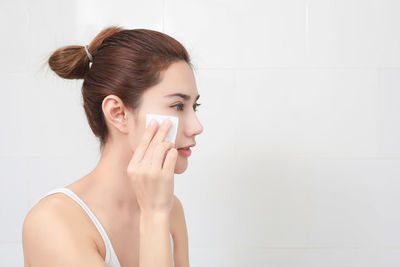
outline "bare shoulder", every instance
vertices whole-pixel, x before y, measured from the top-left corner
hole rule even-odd
[[[188,236],[185,217],[184,213],[184,209],[182,203],[178,197],[174,194],[174,203],[173,207],[171,211],[171,220],[170,224],[171,230],[171,234],[173,238],[174,244],[174,258],[175,266],[184,267],[189,267],[188,242]]]
[[[96,245],[91,237],[88,224],[85,218],[73,203],[69,200],[67,196],[60,194],[53,194],[42,199],[34,206],[33,206],[24,219],[22,230],[22,240],[25,266],[33,267],[40,266],[84,266],[84,264],[94,266],[105,266],[104,261],[97,249]]]
[[[184,210],[182,203],[179,198],[175,195],[174,196],[174,201],[173,206],[171,212],[171,222],[175,223],[173,225],[185,223]]]
[[[183,212],[183,207],[182,203],[179,198],[175,195],[174,196],[174,202],[173,211]]]
[[[27,224],[40,222],[42,226],[43,225],[51,226],[55,224],[65,225],[73,229],[76,228],[83,228],[89,225],[83,209],[73,200],[69,197],[64,194],[60,193],[56,193],[51,195],[47,196],[39,201],[35,206],[33,206],[26,216],[24,220],[24,226],[26,222]]]

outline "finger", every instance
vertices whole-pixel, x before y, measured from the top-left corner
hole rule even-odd
[[[145,154],[142,160],[143,163],[151,164],[152,159],[155,147],[160,143],[163,142],[169,131],[172,124],[172,122],[168,119],[167,118],[159,128],[156,134],[151,141],[149,146],[147,150],[146,149]]]
[[[164,142],[159,143],[159,144],[154,150],[153,156],[151,164],[155,169],[160,170],[162,169],[165,158],[167,153],[174,145],[173,143],[164,141]]]
[[[167,153],[162,169],[162,171],[165,175],[169,176],[174,174],[175,167],[178,156],[178,152],[176,148],[171,148]]]
[[[158,122],[154,119],[155,124],[153,125],[149,124],[146,129],[137,148],[136,149],[130,163],[128,164],[134,164],[134,165],[140,162],[141,162],[150,143],[158,128]]]

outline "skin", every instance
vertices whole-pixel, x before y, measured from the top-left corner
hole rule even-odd
[[[122,266],[138,266],[139,242],[140,211],[132,185],[126,171],[135,149],[138,145],[145,130],[147,113],[175,116],[179,117],[179,126],[174,147],[178,148],[195,144],[195,137],[203,131],[203,127],[199,121],[194,107],[198,93],[193,72],[189,65],[183,61],[177,61],[160,74],[162,79],[160,83],[146,90],[143,95],[143,102],[137,110],[133,111],[123,104],[120,98],[114,95],[109,95],[103,100],[102,107],[109,132],[109,136],[98,164],[90,173],[73,183],[67,186],[75,193],[90,207],[105,229]],[[62,220],[68,221],[71,228],[75,225],[78,230],[84,233],[89,244],[93,243],[100,256],[104,259],[105,253],[105,248],[102,238],[88,216],[73,200],[61,193],[57,193],[44,198],[34,206],[25,219],[23,229],[23,242],[25,266],[35,267],[37,265],[28,265],[33,262],[44,265],[37,257],[38,234],[34,237],[29,233],[33,232],[40,233],[38,224],[44,224],[40,220],[45,214],[48,218],[47,222],[52,221],[55,216],[48,215],[50,210],[63,216]],[[174,203],[170,216],[170,231],[174,240],[174,261],[176,267],[189,267],[186,223],[182,205],[179,199],[174,195]],[[181,174],[187,169],[189,158],[179,154],[176,163],[174,173]],[[190,95],[190,99],[186,101],[179,97],[165,97],[166,94],[180,93]],[[183,107],[175,105],[183,103]]]

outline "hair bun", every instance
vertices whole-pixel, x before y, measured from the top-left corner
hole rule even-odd
[[[51,69],[59,76],[63,78],[70,79],[81,79],[85,78],[90,68],[89,62],[92,61],[98,49],[102,44],[103,40],[117,32],[124,30],[122,27],[114,26],[106,28],[99,33],[88,46],[86,53],[86,46],[79,46],[75,45],[62,47],[54,51],[48,59],[48,63]],[[91,57],[90,59],[89,54]]]
[[[72,46],[68,46],[62,47],[53,52],[49,58],[48,63],[51,69],[59,76],[63,78],[70,79],[80,79],[84,78],[89,69],[89,60],[86,54],[84,46],[78,46],[74,45]]]

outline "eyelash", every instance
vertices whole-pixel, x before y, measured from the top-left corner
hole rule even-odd
[[[178,109],[178,111],[181,111],[184,105],[185,104],[178,104],[171,107],[177,107],[178,106],[182,108]],[[196,108],[202,104],[197,103],[193,106],[195,106],[195,111],[197,111],[197,109]]]

